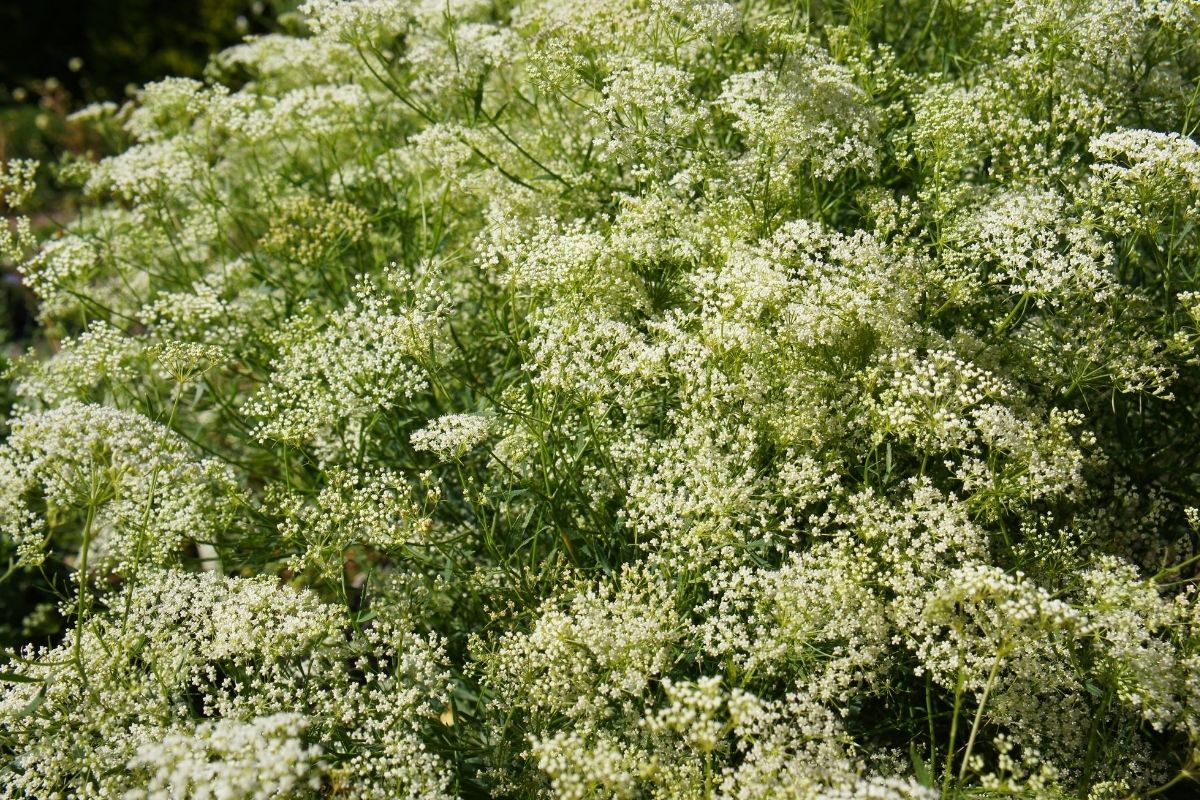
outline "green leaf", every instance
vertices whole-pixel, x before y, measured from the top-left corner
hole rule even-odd
[[[22,718],[35,714],[44,703],[47,695],[47,684],[43,683],[34,697],[15,717]]]
[[[914,771],[914,775],[921,785],[929,788],[933,788],[933,778],[930,770],[927,764],[917,751],[916,742],[910,742],[910,759],[912,763]]]
[[[42,679],[7,671],[0,671],[0,682],[13,683],[39,683]]]

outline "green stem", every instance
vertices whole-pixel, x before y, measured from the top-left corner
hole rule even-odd
[[[1003,648],[999,648],[991,669],[978,707],[975,714],[967,744],[960,767],[958,777],[959,788],[962,785],[980,726],[984,709],[998,673],[1002,660]]]
[[[929,731],[930,749],[929,762],[931,770],[936,763],[937,757],[935,729],[934,718],[932,708],[932,678],[926,673],[925,701]]]
[[[960,666],[956,681],[954,706],[949,740],[943,777],[942,795],[948,795],[950,783],[953,772],[953,766],[959,716],[961,710],[964,679],[963,670]]]
[[[89,686],[88,678],[82,663],[81,650],[85,612],[87,603],[88,553],[90,546],[91,530],[95,520],[96,499],[95,474],[92,478],[92,496],[89,500],[81,541],[79,565],[77,572],[79,584],[77,599],[77,616],[73,648],[73,660],[85,687]]]
[[[1023,315],[1028,299],[1028,295],[1024,294],[1001,323],[997,327],[994,332],[995,335],[1000,335]]]

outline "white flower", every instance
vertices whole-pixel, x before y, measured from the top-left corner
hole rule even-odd
[[[484,441],[491,435],[494,425],[492,418],[482,414],[449,414],[431,421],[424,427],[412,434],[410,439],[414,449],[432,452],[445,461],[460,458],[470,450]]]

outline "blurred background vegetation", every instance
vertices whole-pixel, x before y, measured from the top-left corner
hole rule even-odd
[[[69,114],[91,103],[109,101],[119,105],[133,96],[140,85],[168,76],[200,76],[209,55],[250,35],[273,31],[276,19],[299,4],[295,0],[22,0],[0,3],[0,160],[31,157],[45,163],[39,175],[40,190],[27,210],[40,236],[51,236],[75,214],[74,195],[55,184],[52,165],[74,158],[98,159],[111,151],[112,145],[87,126],[67,120]],[[65,582],[65,573],[16,572],[0,582],[0,648],[26,641],[54,639],[60,632],[58,615],[52,612],[55,589]],[[31,348],[54,350],[58,343],[37,339],[35,302],[23,286],[14,265],[0,262],[0,440],[6,435],[10,398],[7,361]],[[9,566],[0,562],[0,576]]]
[[[286,0],[24,0],[0,4],[0,157],[42,157],[83,144],[60,117],[90,102],[105,101],[123,102],[138,85],[170,75],[199,76],[210,54],[239,40],[246,35],[270,31],[279,14],[297,4]]]

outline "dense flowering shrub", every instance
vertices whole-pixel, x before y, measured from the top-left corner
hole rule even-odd
[[[144,88],[135,103],[86,113],[125,146],[119,156],[63,169],[85,200],[78,219],[40,245],[19,218],[0,237],[38,297],[53,355],[31,353],[9,371],[17,401],[0,454],[0,544],[18,569],[69,568],[56,608],[66,633],[9,654],[0,677],[0,798],[846,798],[1191,796],[1200,766],[1200,598],[1196,590],[1200,459],[1200,6],[1194,0],[795,2],[756,0],[308,0],[286,34],[256,37],[214,58],[204,80],[167,79]],[[0,172],[0,192],[18,210],[38,173],[23,161]]]

